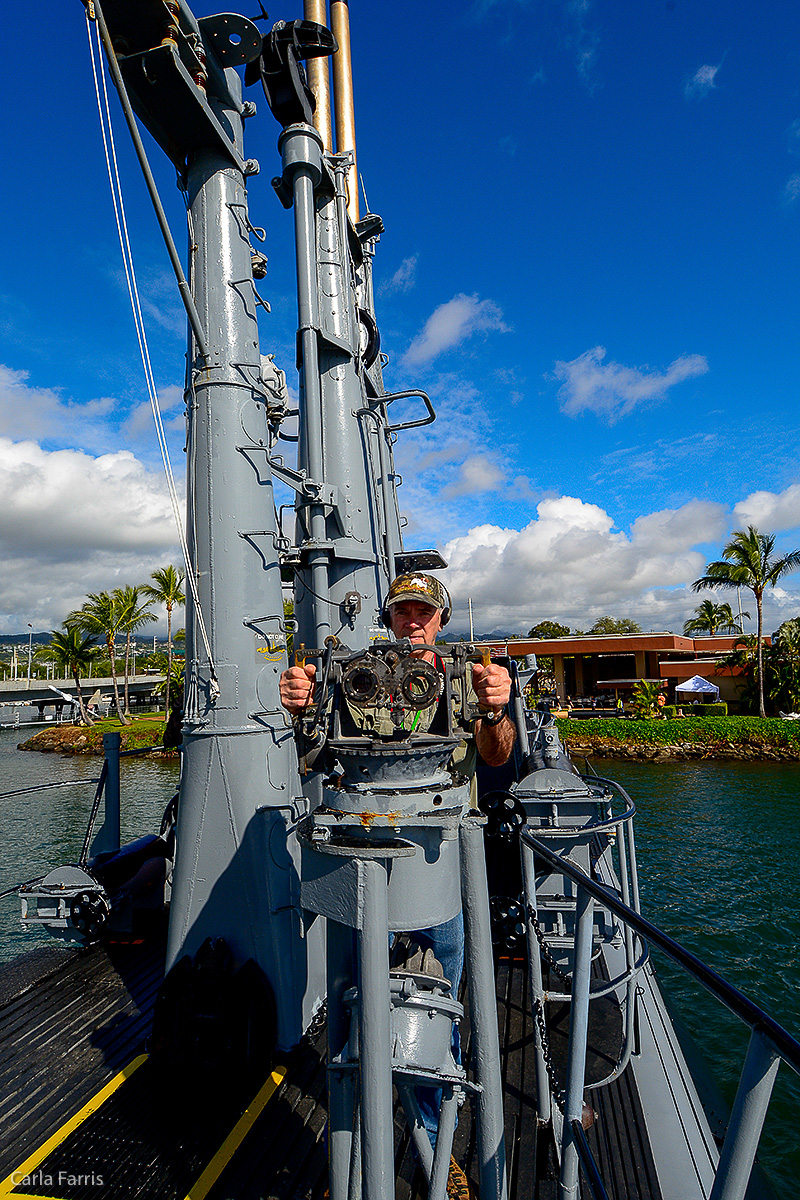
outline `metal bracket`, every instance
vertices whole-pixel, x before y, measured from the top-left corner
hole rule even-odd
[[[304,474],[268,457],[270,467],[274,475],[298,494],[300,505],[320,504],[334,509],[338,515],[340,509],[339,488],[320,481],[311,480]]]
[[[243,174],[248,173],[247,165],[209,106],[202,88],[192,79],[177,50],[171,43],[154,47],[137,54],[119,57],[120,69],[138,110],[148,128],[180,172],[184,172],[187,154],[213,144],[223,151]],[[146,109],[143,101],[145,96],[147,100]],[[169,114],[165,122],[163,114]]]

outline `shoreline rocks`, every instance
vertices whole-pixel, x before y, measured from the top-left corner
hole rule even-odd
[[[59,725],[46,728],[39,731],[26,741],[18,744],[19,750],[72,755],[103,756],[102,736],[83,726]],[[124,728],[120,730],[121,736],[121,749],[148,748],[147,746],[130,746],[129,743],[134,737],[137,743],[141,743],[141,728],[134,727],[129,730]],[[162,726],[154,724],[154,739],[152,745],[152,753],[167,757],[177,757],[176,752],[172,750],[165,750],[161,744]]]
[[[644,761],[705,761],[800,762],[800,751],[778,746],[736,745],[732,743],[713,745],[686,742],[669,745],[659,745],[630,743],[626,744],[608,739],[581,742],[567,739],[568,752],[575,758],[589,757]]]
[[[695,742],[681,742],[670,745],[635,743],[624,743],[611,738],[599,736],[585,739],[567,738],[567,748],[574,758],[604,758],[651,762],[682,761],[703,761],[800,762],[800,751],[783,746],[749,745],[737,745],[731,742],[713,745]],[[22,750],[71,755],[103,755],[102,738],[85,727],[61,725],[42,729],[17,747]],[[154,752],[175,758],[175,751],[165,751],[160,744],[161,727],[157,726],[158,734],[154,741]],[[121,729],[122,749],[128,748],[129,734],[141,735],[141,729]]]

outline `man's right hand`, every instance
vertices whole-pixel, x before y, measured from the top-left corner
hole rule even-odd
[[[296,665],[283,672],[280,678],[279,685],[281,703],[287,711],[293,714],[302,712],[311,704],[314,682],[316,674],[316,666],[309,663],[301,667]]]

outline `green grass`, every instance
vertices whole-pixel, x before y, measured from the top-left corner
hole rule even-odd
[[[651,719],[633,720],[605,719],[583,720],[557,719],[556,723],[562,738],[584,744],[597,740],[616,742],[622,745],[674,746],[686,743],[722,749],[731,747],[776,748],[800,752],[800,722],[788,722],[780,719],[737,716],[718,717],[712,716],[699,717],[688,716],[681,719]]]
[[[96,722],[89,728],[83,727],[82,731],[86,736],[92,746],[97,746],[99,752],[102,753],[103,734],[110,732],[119,732],[121,736],[121,749],[140,749],[161,744],[165,725],[164,715],[160,713],[149,713],[130,718],[128,726],[123,726],[116,716],[109,716]]]

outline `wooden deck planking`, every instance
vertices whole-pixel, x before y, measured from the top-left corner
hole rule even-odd
[[[153,1005],[163,969],[163,944],[99,949],[66,957],[54,970],[51,962],[39,983],[0,989],[9,999],[0,1008],[0,1118],[3,1134],[0,1152],[0,1178],[4,1177],[141,1050],[150,1027]],[[241,1148],[208,1193],[209,1200],[322,1200],[326,1185],[326,1083],[324,1036],[314,1045],[302,1045],[287,1059],[288,1075],[247,1136]],[[167,1117],[179,1100],[180,1087],[143,1068],[123,1088],[117,1105],[108,1102],[103,1120],[88,1122],[72,1148],[83,1156],[110,1164],[130,1181],[143,1171],[141,1197],[184,1197],[186,1177],[198,1174],[237,1111],[234,1103],[221,1123],[208,1125],[203,1146],[192,1149],[177,1130]],[[501,1044],[510,1200],[549,1200],[554,1181],[547,1177],[547,1138],[538,1134],[534,1103],[533,1023],[527,1008],[527,975],[524,960],[507,958],[499,962],[496,976]],[[660,1194],[633,1078],[628,1073],[612,1085],[588,1094],[601,1119],[588,1134],[613,1200],[658,1200]],[[425,1182],[414,1160],[402,1119],[396,1121],[397,1200],[425,1200]],[[478,1182],[473,1112],[468,1100],[461,1109],[453,1152],[475,1186]],[[170,1100],[163,1104],[161,1134],[153,1126],[154,1091]],[[469,1025],[462,1024],[464,1060],[470,1062]],[[50,1160],[54,1165],[68,1162],[66,1148]],[[82,1200],[79,1187],[71,1193],[72,1200]]]

